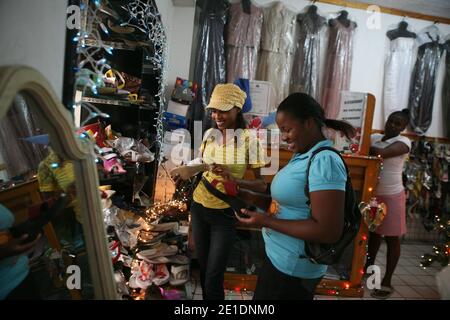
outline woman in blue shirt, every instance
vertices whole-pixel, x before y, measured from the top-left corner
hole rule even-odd
[[[0,300],[38,299],[39,297],[33,282],[29,274],[28,258],[24,253],[30,250],[39,241],[40,235],[34,240],[26,242],[28,235],[23,235],[20,239],[12,238],[9,233],[9,229],[13,226],[14,220],[14,216],[9,209],[0,204]]]
[[[287,142],[293,155],[289,163],[275,175],[271,187],[271,196],[279,205],[279,212],[275,217],[252,211],[243,212],[249,216],[245,218],[235,215],[242,224],[262,228],[266,255],[264,265],[258,276],[258,280],[254,296],[255,300],[277,299],[284,300],[296,299],[312,301],[316,287],[325,273],[328,266],[315,264],[309,261],[304,252],[304,241],[323,243],[334,243],[339,239],[343,229],[345,192],[347,176],[344,164],[339,156],[333,152],[327,150],[319,152],[312,161],[309,176],[309,184],[311,208],[307,205],[307,199],[304,193],[307,165],[313,151],[324,146],[332,146],[332,142],[326,139],[322,129],[329,128],[340,131],[350,138],[355,134],[354,127],[342,121],[326,119],[323,108],[311,97],[302,93],[294,93],[285,99],[278,108],[276,118],[277,125],[281,132],[283,141]]]

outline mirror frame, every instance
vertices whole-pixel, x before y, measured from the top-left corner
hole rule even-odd
[[[105,299],[110,300],[118,298],[109,248],[107,241],[99,192],[99,183],[95,160],[93,143],[84,139],[83,141],[76,136],[71,114],[62,104],[57,97],[50,84],[40,72],[32,68],[24,66],[8,66],[0,68],[0,118],[4,117],[12,105],[17,94],[22,94],[27,98],[31,98],[35,103],[30,104],[30,109],[34,110],[37,118],[45,131],[49,134],[53,149],[64,158],[74,161],[74,167],[76,178],[76,185],[83,224],[83,231],[88,258],[95,299]]]

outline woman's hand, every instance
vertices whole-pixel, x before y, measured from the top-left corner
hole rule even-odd
[[[30,242],[24,243],[28,237],[27,233],[26,235],[23,235],[19,238],[13,238],[11,239],[7,242],[1,245],[0,246],[0,259],[2,259],[19,255],[31,249],[39,240],[41,236],[41,234],[38,235],[35,240],[34,240]]]
[[[266,225],[266,221],[268,218],[265,214],[245,209],[240,210],[244,216],[248,216],[249,217],[245,217],[238,215],[236,212],[235,215],[236,217],[240,223],[247,226],[258,227],[263,227]]]
[[[211,170],[214,174],[218,175],[224,178],[224,180],[229,181],[233,181],[235,180],[231,173],[229,167],[223,165],[217,164],[213,164]]]

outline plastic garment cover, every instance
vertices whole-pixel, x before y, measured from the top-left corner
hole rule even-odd
[[[445,70],[444,83],[442,91],[442,105],[444,117],[444,122],[446,125],[446,136],[450,139],[450,34],[448,39],[444,45],[446,55],[445,60]]]
[[[326,116],[329,119],[335,119],[338,117],[340,108],[341,92],[349,89],[353,54],[353,35],[357,25],[352,21],[348,27],[345,26],[336,19],[330,20],[329,39],[327,54],[322,104],[325,110]]]
[[[416,57],[417,51],[416,38],[399,37],[389,42],[389,51],[385,63],[383,100],[384,108],[384,120],[386,122],[390,114],[396,111],[400,111],[408,107],[409,94],[410,90],[411,77]]]
[[[425,134],[431,124],[432,118],[435,87],[435,80],[442,52],[442,46],[439,42],[439,31],[435,25],[426,28],[418,34],[418,39],[419,45],[417,59],[415,63],[411,84],[411,88],[409,100],[409,106],[411,118],[410,123],[411,128],[418,134]]]
[[[42,134],[37,124],[36,114],[32,113],[32,109],[29,105],[29,101],[22,95],[16,95],[12,106],[4,117],[0,119],[0,150],[2,161],[5,165],[8,179],[25,173],[29,171],[37,172],[38,165],[46,157],[47,153],[43,145],[28,142],[20,139],[30,137]]]
[[[198,120],[203,120],[204,124],[203,129],[206,130],[210,125],[211,121],[209,113],[205,113],[205,108],[209,102],[210,96],[216,84],[225,82],[225,57],[224,32],[226,21],[228,6],[227,0],[216,0],[212,1],[205,0],[196,2],[201,8],[199,27],[197,39],[198,39],[194,76],[194,80],[199,86],[198,95],[189,109],[187,117],[189,122],[189,129],[193,132],[193,121]]]
[[[318,101],[320,98],[320,84],[319,80],[320,76],[319,61],[320,63],[320,41],[321,31],[326,24],[326,19],[316,14],[300,14],[296,17],[299,24],[297,36],[297,46],[294,58],[290,86],[290,92],[302,92],[308,94]]]
[[[262,23],[263,23],[263,10],[257,7],[252,4],[250,14],[248,14],[243,11],[241,3],[235,3],[230,6],[230,18],[226,28],[227,60],[227,82],[232,83],[237,79],[241,78],[245,79],[254,80],[256,75],[258,49],[260,44]]]
[[[264,15],[261,39],[261,48],[257,72],[257,79],[271,82],[276,94],[275,101],[277,106],[289,93],[289,87],[293,56],[295,48],[294,44],[295,40],[296,24],[296,14],[283,6],[282,3],[279,2],[271,7],[264,9]]]

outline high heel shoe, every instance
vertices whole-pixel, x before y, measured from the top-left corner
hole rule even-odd
[[[127,171],[123,169],[122,165],[116,157],[114,157],[112,158],[107,160],[105,159],[103,163],[103,166],[106,172],[109,173],[113,173],[122,174],[127,173]]]
[[[130,34],[134,33],[136,29],[134,27],[128,26],[115,25],[109,18],[107,22],[109,29],[111,29],[114,33],[121,34]]]

